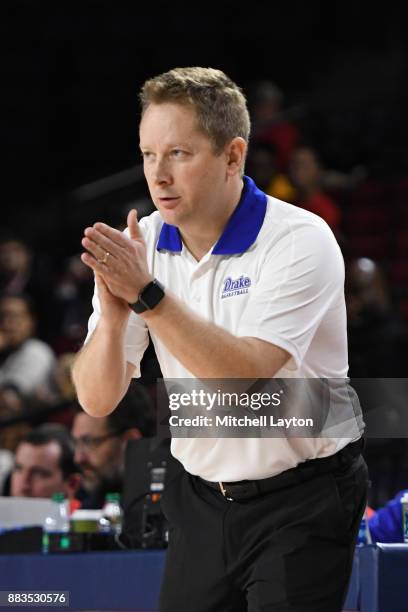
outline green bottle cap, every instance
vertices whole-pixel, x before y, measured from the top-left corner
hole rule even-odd
[[[51,497],[52,501],[58,502],[59,503],[63,502],[65,500],[65,496],[64,493],[60,492],[56,493],[54,493]]]
[[[121,497],[119,493],[115,492],[111,492],[106,494],[105,499],[108,502],[119,502]]]

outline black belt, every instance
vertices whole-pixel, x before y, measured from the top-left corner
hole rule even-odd
[[[355,457],[359,456],[364,447],[364,439],[360,438],[359,440],[349,444],[333,455],[327,457],[308,460],[300,464],[277,475],[268,478],[255,480],[245,480],[234,482],[213,482],[197,477],[201,483],[202,482],[208,486],[219,491],[229,501],[241,500],[253,498],[272,491],[292,486],[311,479],[319,475],[327,473],[344,468],[350,464]]]

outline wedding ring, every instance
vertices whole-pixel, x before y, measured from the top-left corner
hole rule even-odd
[[[110,254],[107,250],[104,255],[103,259],[97,260],[102,264],[106,264],[107,261],[110,255]]]

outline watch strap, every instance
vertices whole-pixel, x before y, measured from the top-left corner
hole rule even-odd
[[[139,294],[138,300],[134,303],[129,303],[130,308],[136,313],[139,314],[144,312],[147,310],[152,310],[163,298],[165,294],[163,285],[156,279],[154,279],[143,287]]]

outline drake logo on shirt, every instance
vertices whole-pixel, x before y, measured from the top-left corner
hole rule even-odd
[[[222,292],[221,299],[237,295],[248,293],[249,288],[251,285],[251,278],[242,275],[237,279],[232,279],[231,277],[227,277],[224,281],[223,291]]]

